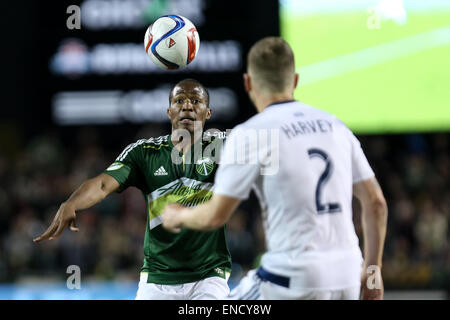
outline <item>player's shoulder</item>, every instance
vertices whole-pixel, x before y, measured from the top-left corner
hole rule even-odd
[[[145,154],[142,150],[160,150],[164,146],[168,146],[168,135],[163,136],[152,138],[144,139],[140,139],[127,145],[122,151],[116,159],[116,161],[125,161],[126,158],[132,157],[135,159],[139,159]]]
[[[238,129],[242,130],[249,129],[255,129],[261,127],[268,127],[268,124],[273,123],[270,119],[269,113],[267,111],[263,111],[265,112],[258,113],[254,115],[245,121],[237,125],[234,129]]]
[[[292,116],[303,116],[310,117],[319,110],[315,108],[296,100],[286,101],[276,102],[266,107],[264,111],[256,114],[244,122],[239,125],[239,129],[249,129],[266,128],[277,127],[281,124],[287,120],[291,120]]]
[[[169,147],[169,135],[163,135],[165,136],[153,137],[147,139],[143,139],[139,140],[141,148],[146,149],[149,151],[157,151],[164,147]]]
[[[298,101],[298,106],[297,104],[300,114],[301,112],[303,116],[310,118],[317,118],[315,117],[325,118],[329,120],[334,121],[338,120],[338,118],[333,114],[327,111],[321,109],[317,107]]]
[[[302,111],[308,119],[309,118],[317,118],[324,119],[332,123],[335,128],[342,129],[345,131],[351,131],[344,122],[340,119],[334,114],[316,107],[311,106],[303,103],[299,103],[301,104]]]
[[[296,120],[309,121],[318,119],[325,120],[332,123],[333,127],[339,130],[345,131],[347,133],[351,131],[336,115],[296,100],[286,102],[276,103],[266,108],[264,111],[253,116],[246,121],[238,125],[234,129],[244,130],[265,128],[263,129],[272,128],[277,128],[288,121]]]
[[[163,135],[165,136],[153,137],[145,139],[139,139],[136,141],[128,145],[127,148],[131,150],[132,149],[146,149],[157,150],[161,148],[162,147],[168,146],[168,143],[169,135]]]

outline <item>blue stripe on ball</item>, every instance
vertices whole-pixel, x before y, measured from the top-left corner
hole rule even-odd
[[[157,59],[167,67],[171,69],[176,69],[180,66],[176,64],[167,60],[159,55],[156,50],[156,46],[163,40],[167,38],[185,26],[185,24],[184,20],[180,17],[176,15],[166,15],[162,17],[168,17],[174,20],[176,23],[175,27],[169,31],[165,34],[159,39],[152,44],[151,49],[152,52]]]

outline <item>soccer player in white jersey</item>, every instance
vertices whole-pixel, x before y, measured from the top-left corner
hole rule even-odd
[[[381,189],[357,139],[347,127],[333,115],[294,100],[293,93],[298,81],[298,76],[295,72],[293,51],[285,41],[275,36],[259,40],[251,49],[248,55],[248,68],[244,78],[245,88],[259,113],[236,127],[226,142],[215,181],[214,195],[211,200],[194,208],[186,208],[176,204],[167,206],[163,214],[163,224],[169,231],[178,232],[184,227],[197,230],[213,230],[225,224],[241,201],[248,198],[252,186],[261,202],[267,246],[267,250],[262,259],[260,268],[251,271],[230,294],[231,299],[348,299],[382,299],[384,290],[381,276],[382,256],[386,230],[387,206]],[[364,258],[362,256],[352,219],[352,195],[361,200]],[[251,144],[250,136],[258,136],[263,130],[278,133],[271,136],[270,143]],[[246,150],[246,162],[236,161],[240,150]]]

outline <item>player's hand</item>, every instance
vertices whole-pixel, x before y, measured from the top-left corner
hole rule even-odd
[[[63,203],[60,207],[55,216],[51,224],[47,230],[40,236],[32,240],[36,243],[46,239],[53,240],[61,235],[65,228],[69,226],[71,231],[78,232],[79,230],[75,225],[76,214],[74,209],[69,205],[67,203]]]
[[[163,227],[169,231],[175,233],[179,233],[181,230],[182,224],[181,226],[180,215],[181,211],[185,208],[181,205],[176,203],[169,203],[171,204],[167,204],[164,210],[162,215]]]
[[[381,272],[376,272],[372,274],[370,273],[362,274],[361,281],[361,300],[383,300],[384,296],[384,287]]]

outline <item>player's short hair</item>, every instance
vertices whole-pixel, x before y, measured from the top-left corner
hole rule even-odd
[[[210,98],[209,93],[205,86],[203,86],[200,82],[196,80],[191,78],[186,78],[188,79],[184,79],[175,84],[172,88],[169,95],[169,103],[170,105],[173,96],[173,92],[176,87],[183,84],[184,83],[192,83],[200,87],[201,87],[205,94],[207,99],[206,104],[209,109],[209,104]]]
[[[292,83],[295,72],[294,54],[291,48],[287,42],[281,38],[277,37],[267,37],[260,40],[253,45],[248,54],[247,59],[248,71],[253,75],[252,79],[256,84],[259,87],[271,93],[277,93],[285,91]]]

